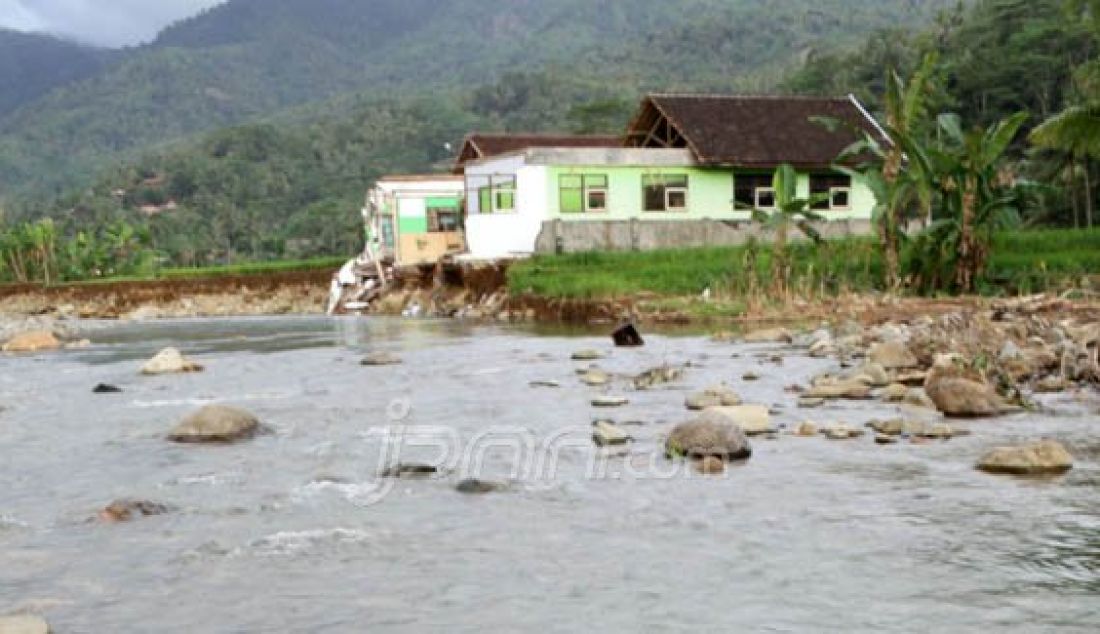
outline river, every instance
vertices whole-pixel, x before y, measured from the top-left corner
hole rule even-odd
[[[836,366],[789,348],[716,344],[700,336],[649,335],[646,348],[612,350],[604,333],[537,332],[519,328],[380,319],[255,318],[91,325],[91,349],[0,359],[0,611],[28,610],[45,615],[57,632],[135,632],[588,631],[764,630],[769,631],[1095,631],[1100,622],[1100,426],[1095,395],[1050,397],[1043,412],[965,424],[974,434],[946,442],[878,446],[870,440],[753,439],[753,458],[715,478],[680,469],[661,455],[661,440],[672,424],[689,418],[682,402],[688,391],[726,380],[748,401],[776,406],[775,421],[790,426],[806,419],[862,425],[871,418],[897,416],[897,406],[868,401],[800,411],[784,387]],[[1075,469],[1064,477],[1036,480],[986,475],[972,468],[982,452],[992,446],[1044,436],[1061,439],[1075,455]],[[570,352],[589,346],[612,352],[599,366],[626,376],[663,363],[691,363],[681,384],[636,393],[620,378],[611,389],[632,401],[620,410],[594,411],[589,400],[601,390],[579,384]],[[232,446],[182,446],[164,440],[179,418],[212,401],[239,406],[256,413],[272,432]],[[207,367],[201,374],[139,377],[140,363],[166,345],[176,345]],[[119,525],[92,520],[108,502],[125,496],[170,504],[174,512]],[[588,437],[596,415],[627,422],[636,442],[626,451],[599,451]],[[448,462],[452,472],[425,480],[381,480],[378,470],[397,460]],[[474,497],[455,492],[455,483],[469,475],[509,483],[504,491]],[[389,367],[360,367],[362,354],[376,349],[397,353],[405,363]],[[117,384],[121,394],[92,394],[97,383]],[[530,387],[531,381],[558,381],[562,387]],[[749,369],[761,375],[759,382],[741,381]]]

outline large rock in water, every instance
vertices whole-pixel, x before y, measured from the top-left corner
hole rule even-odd
[[[367,354],[361,361],[359,365],[366,366],[376,367],[383,366],[398,365],[402,363],[401,358],[391,353],[384,351],[375,351]]]
[[[932,372],[926,382],[925,392],[937,409],[948,417],[987,417],[999,415],[1009,410],[1005,403],[992,386],[968,378],[940,375]]]
[[[1061,474],[1073,468],[1072,457],[1062,444],[1051,440],[1043,441],[1023,446],[1003,447],[995,448],[982,457],[976,468],[989,473],[1020,475],[1042,475]]]
[[[743,340],[746,343],[793,343],[793,336],[791,332],[784,328],[771,328],[750,332],[744,335]]]
[[[736,425],[748,436],[772,433],[776,430],[771,425],[769,408],[762,405],[739,405],[737,406],[723,406],[706,408],[705,413],[722,417]]]
[[[678,425],[674,428],[666,441],[666,452],[671,456],[686,456],[692,458],[704,458],[711,456],[727,460],[743,460],[751,457],[751,447],[745,435],[739,427],[723,416],[714,412],[706,412],[698,418]]]
[[[261,430],[259,420],[249,412],[228,406],[210,405],[203,408],[185,418],[168,436],[171,441],[183,443],[228,443],[253,437]]]
[[[52,332],[46,331],[31,331],[18,334],[11,338],[3,347],[3,352],[20,353],[25,353],[42,351],[47,350],[58,350],[61,346],[61,342],[56,338]]]
[[[872,346],[868,354],[869,362],[882,366],[885,370],[894,370],[918,367],[918,361],[905,345],[898,341],[889,341]]]
[[[171,347],[162,350],[145,364],[141,370],[141,374],[152,375],[197,372],[204,370],[202,366],[185,357],[178,349]]]
[[[32,615],[21,615],[15,616],[0,617],[0,634],[50,634],[50,629],[48,623],[40,617]]]
[[[844,382],[817,384],[801,395],[807,399],[840,399],[861,400],[870,398],[871,394],[871,387],[861,382],[847,381]]]

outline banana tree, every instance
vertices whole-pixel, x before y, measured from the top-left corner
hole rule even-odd
[[[902,227],[914,210],[930,223],[933,193],[929,175],[907,160],[904,146],[919,143],[928,118],[928,99],[936,90],[936,72],[938,57],[930,53],[908,81],[892,70],[887,73],[884,98],[884,128],[887,138],[859,129],[860,139],[840,154],[837,169],[865,183],[875,196],[876,202],[873,218],[883,253],[886,288],[895,289],[900,286],[900,249],[905,234]],[[844,165],[855,159],[863,160],[854,170]]]
[[[822,241],[821,235],[812,223],[825,220],[822,216],[813,211],[814,206],[829,199],[826,194],[811,195],[805,198],[799,198],[797,190],[797,172],[790,164],[783,164],[778,167],[773,176],[774,208],[749,207],[753,220],[774,233],[772,264],[773,283],[785,287],[785,271],[787,264],[787,246],[792,228],[797,230],[816,244]]]
[[[1004,155],[1029,115],[1018,112],[987,129],[977,128],[964,132],[961,121],[956,114],[943,114],[937,120],[941,143],[927,148],[903,138],[900,143],[909,160],[921,173],[931,177],[936,187],[940,213],[922,237],[915,263],[926,268],[917,271],[927,289],[929,268],[937,272],[932,286],[947,285],[941,273],[944,265],[950,263],[953,270],[951,285],[960,292],[973,292],[977,280],[984,271],[995,230],[1017,221],[1022,192],[1004,165]]]

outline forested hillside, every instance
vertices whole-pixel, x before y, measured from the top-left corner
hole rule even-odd
[[[123,223],[164,262],[183,265],[347,254],[359,248],[359,210],[366,187],[381,173],[445,169],[462,134],[472,129],[598,132],[621,130],[644,90],[782,91],[836,95],[854,91],[879,112],[888,69],[911,75],[923,57],[934,55],[935,93],[927,98],[930,113],[956,112],[967,125],[988,124],[1022,110],[1029,114],[1025,132],[1057,112],[1095,97],[1098,26],[1064,0],[980,0],[972,6],[957,5],[911,27],[889,18],[888,3],[816,3],[813,12],[800,2],[689,0],[693,6],[720,6],[729,13],[687,12],[669,28],[657,28],[660,21],[674,19],[669,11],[629,19],[631,7],[658,7],[648,0],[629,0],[596,17],[571,0],[549,3],[509,0],[504,5],[525,19],[481,22],[477,36],[495,43],[481,52],[455,51],[453,57],[479,58],[461,65],[439,52],[440,43],[473,36],[438,33],[416,45],[397,26],[376,34],[380,53],[371,63],[346,59],[347,69],[357,64],[374,89],[347,92],[333,88],[328,99],[308,100],[299,91],[308,82],[330,82],[334,75],[269,82],[225,84],[248,98],[216,112],[201,109],[216,70],[228,80],[236,72],[223,55],[270,55],[270,24],[325,23],[322,15],[294,14],[302,5],[289,1],[272,4],[288,12],[257,15],[255,2],[238,0],[166,32],[146,56],[116,65],[109,76],[158,60],[175,59],[181,70],[172,83],[190,85],[191,109],[166,123],[151,117],[144,141],[121,134],[113,127],[140,123],[122,102],[110,117],[75,108],[64,115],[87,118],[70,131],[80,143],[36,129],[32,111],[20,135],[54,143],[63,155],[98,133],[91,152],[130,153],[127,161],[82,162],[100,172],[88,188],[70,189],[60,197],[32,197],[7,207],[9,222],[46,216],[55,218],[58,234],[111,242]],[[1021,133],[1009,151],[1009,176],[1027,188],[1029,204],[1020,207],[1023,223],[1068,226],[1088,223],[1098,179],[1096,167],[1080,152],[1034,148]],[[421,5],[390,3],[385,24],[409,26],[422,36],[429,27],[413,20]],[[136,82],[150,91],[131,107],[179,106],[150,83]],[[852,4],[868,9],[860,19],[885,26],[854,37]],[[600,43],[599,31],[652,30],[650,35]],[[473,0],[451,3],[450,19],[475,20]],[[192,137],[191,130],[242,117],[249,122]],[[895,3],[907,15],[925,15],[935,3]],[[78,84],[92,105],[98,80]],[[589,22],[555,12],[571,5]],[[192,74],[200,58],[209,60],[209,73]],[[378,60],[418,60],[393,66],[375,66]],[[355,3],[326,0],[332,11]],[[348,23],[348,30],[368,32],[368,25]],[[49,96],[60,100],[76,87]],[[841,34],[826,43],[821,34]],[[287,33],[288,42],[305,35]],[[322,47],[317,56],[336,53]]]
[[[457,90],[494,82],[505,73],[551,69],[616,85],[623,89],[768,90],[780,79],[782,71],[816,48],[859,41],[870,31],[885,26],[920,26],[954,0],[620,0],[609,2],[578,0],[233,0],[167,29],[153,44],[123,52],[121,59],[85,79],[65,85],[0,120],[0,198],[12,198],[12,193],[54,191],[87,181],[105,165],[138,150],[350,92],[362,92],[369,98],[391,98]]]
[[[120,53],[90,47],[46,35],[30,34],[0,28],[0,118],[23,105],[33,101],[55,88],[86,78],[102,70],[106,62]]]

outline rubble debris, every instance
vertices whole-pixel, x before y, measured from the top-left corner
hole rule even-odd
[[[622,325],[613,332],[612,336],[614,343],[617,347],[640,347],[646,344],[634,324],[629,322]]]

